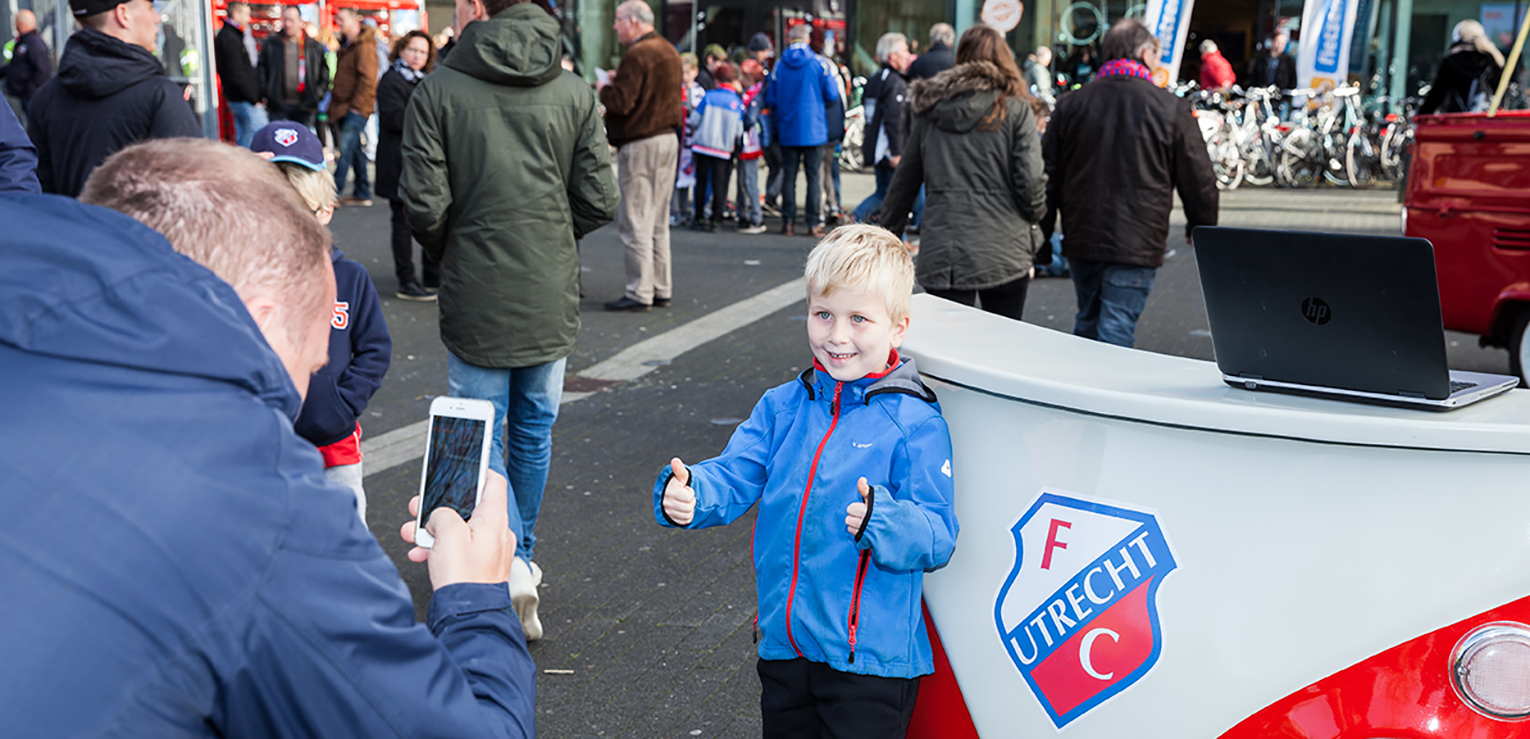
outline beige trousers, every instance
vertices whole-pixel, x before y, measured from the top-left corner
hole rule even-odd
[[[621,197],[618,216],[619,235],[625,247],[626,297],[643,304],[651,304],[655,298],[668,299],[672,297],[669,221],[669,203],[674,191],[679,143],[676,135],[668,133],[623,144],[617,151],[618,179]]]

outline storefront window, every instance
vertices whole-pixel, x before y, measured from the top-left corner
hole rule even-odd
[[[876,42],[884,33],[893,32],[903,33],[909,40],[911,50],[922,51],[927,48],[929,27],[936,23],[951,22],[954,10],[952,0],[860,0],[853,5],[852,37],[849,64],[856,75],[869,75],[880,67],[875,58]]]

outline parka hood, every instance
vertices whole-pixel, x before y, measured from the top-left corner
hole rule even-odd
[[[558,24],[534,3],[521,3],[507,8],[488,20],[470,23],[463,31],[458,43],[443,65],[489,83],[512,86],[531,87],[546,84],[562,74]]]
[[[0,221],[9,225],[6,248],[7,269],[0,271],[0,342],[28,353],[62,358],[101,366],[103,378],[121,372],[201,378],[241,386],[272,407],[295,419],[302,399],[234,289],[211,272],[173,250],[163,236],[134,219],[111,210],[52,195],[0,195]]]
[[[916,82],[911,86],[912,104],[916,115],[927,115],[933,123],[945,131],[964,132],[973,129],[992,112],[995,98],[1008,84],[1008,80],[998,68],[990,62],[980,61],[958,65],[929,79]]]
[[[817,62],[817,55],[806,43],[799,42],[789,45],[782,53],[779,63],[793,69],[800,69]]]
[[[59,83],[77,97],[91,99],[105,98],[146,79],[166,76],[165,68],[158,58],[143,48],[125,42],[94,29],[86,27],[71,36],[59,65]]]

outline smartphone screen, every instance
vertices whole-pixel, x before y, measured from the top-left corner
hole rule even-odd
[[[422,525],[436,509],[444,505],[453,508],[465,520],[472,515],[480,485],[479,472],[487,425],[484,420],[438,415],[432,417],[431,442],[426,467],[422,507]]]

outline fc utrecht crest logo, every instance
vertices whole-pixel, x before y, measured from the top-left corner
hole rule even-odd
[[[1178,566],[1153,513],[1108,505],[1045,489],[1011,529],[1017,546],[1014,566],[998,593],[994,614],[997,628],[1006,650],[1059,730],[1144,677],[1156,663],[1162,643],[1155,595],[1164,578]]]
[[[298,139],[297,132],[291,129],[283,128],[275,131],[275,138],[276,142],[285,147],[289,147],[296,143]]]

